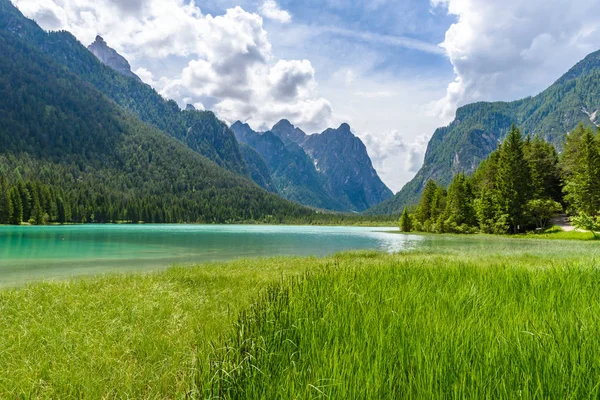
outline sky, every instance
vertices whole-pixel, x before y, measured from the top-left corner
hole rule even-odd
[[[241,119],[259,131],[267,130],[284,117],[310,134],[347,122],[366,145],[374,165],[384,182],[395,192],[414,176],[422,164],[428,141],[436,129],[451,122],[458,107],[476,101],[514,100],[539,93],[589,53],[600,49],[600,0],[302,0],[12,0],[22,12],[48,30],[68,29],[86,46],[99,34],[130,61],[133,71],[165,97],[174,99],[183,107],[187,104],[213,111],[229,124]]]

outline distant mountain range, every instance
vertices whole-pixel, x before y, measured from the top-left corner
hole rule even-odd
[[[320,134],[308,135],[286,120],[282,120],[269,131],[260,133],[252,130],[249,126],[238,121],[231,127],[239,141],[252,147],[265,161],[276,189],[284,198],[315,207],[339,211],[348,211],[361,212],[393,196],[392,192],[381,180],[373,167],[365,146],[351,131],[349,125],[343,124],[337,129],[329,129]],[[252,167],[253,160],[246,158],[246,162]]]
[[[377,176],[362,142],[351,133],[347,125],[311,137],[283,120],[268,134],[259,134],[249,130],[246,140],[237,140],[232,130],[210,111],[196,111],[192,105],[182,111],[174,100],[166,100],[133,73],[127,60],[108,45],[100,35],[87,49],[69,32],[46,32],[34,22],[26,18],[7,0],[0,0],[0,32],[4,37],[5,54],[22,51],[26,56],[17,59],[32,65],[6,64],[5,78],[11,75],[13,80],[0,89],[10,93],[34,89],[12,73],[19,69],[26,71],[43,62],[44,71],[38,75],[47,79],[36,84],[39,90],[47,92],[57,91],[66,95],[56,97],[57,104],[51,99],[31,94],[30,101],[47,110],[59,110],[72,116],[71,126],[88,126],[80,154],[75,155],[79,131],[70,136],[67,128],[61,135],[61,119],[52,120],[53,126],[33,114],[21,117],[29,119],[29,128],[14,128],[22,122],[13,120],[15,113],[9,104],[0,110],[0,135],[6,139],[0,145],[0,156],[23,154],[34,156],[40,163],[69,163],[77,159],[77,167],[94,175],[100,165],[111,166],[114,182],[106,181],[106,190],[125,190],[144,195],[139,187],[123,185],[124,175],[144,157],[155,160],[154,156],[141,156],[140,151],[158,154],[173,146],[173,139],[180,143],[184,152],[170,165],[162,164],[163,172],[172,168],[192,168],[199,161],[203,166],[205,175],[196,172],[182,173],[186,176],[198,176],[204,186],[238,188],[247,187],[247,201],[276,198],[273,193],[303,205],[337,211],[362,211],[394,195]],[[172,182],[161,182],[167,186],[155,191],[155,195],[200,191],[198,183],[175,187]],[[120,145],[116,138],[135,137],[140,148],[126,147],[131,153],[120,153],[119,160],[106,158]],[[152,169],[134,172],[151,179],[162,179],[159,171]],[[40,146],[53,146],[63,141],[64,146],[51,157]],[[128,120],[126,125],[105,126],[102,121],[113,118]],[[284,202],[273,208],[295,213],[294,207]],[[64,75],[71,83],[67,85],[49,78]],[[228,215],[246,215],[244,211],[230,209]],[[89,142],[103,143],[97,148],[83,146]],[[12,137],[9,129],[20,132],[20,138]],[[191,162],[190,151],[201,157]],[[91,113],[94,106],[99,107],[102,114]],[[181,160],[189,160],[187,167],[180,166]],[[98,165],[91,163],[92,159],[102,160]],[[16,161],[9,168],[18,167],[20,162]],[[160,135],[153,139],[148,131]],[[79,92],[66,96],[68,90]],[[167,159],[161,156],[160,161],[168,163]],[[218,204],[206,204],[217,209]],[[0,165],[0,172],[8,167]],[[250,180],[266,190],[261,190]],[[111,137],[111,129],[117,129]]]
[[[506,136],[512,124],[516,124],[524,134],[543,137],[561,149],[565,135],[581,123],[587,126],[597,126],[600,121],[600,51],[589,55],[543,92],[535,96],[512,102],[483,102],[471,104],[458,109],[455,120],[448,126],[436,130],[427,148],[424,164],[415,177],[394,197],[368,210],[366,214],[379,214],[400,213],[404,207],[418,202],[427,181],[432,179],[445,186],[449,184],[454,174],[463,171],[470,173],[491,153]]]

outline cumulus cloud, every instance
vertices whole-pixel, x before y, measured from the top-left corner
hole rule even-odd
[[[545,0],[505,0],[501,2],[485,0],[430,0],[435,12],[441,8],[458,19],[447,31],[442,46],[453,65],[456,79],[448,85],[446,97],[437,105],[446,120],[452,119],[457,107],[476,100],[512,100],[539,92],[549,85],[585,55],[597,49],[600,42],[600,16],[597,12],[597,0],[556,0],[549,3]]]
[[[265,0],[260,8],[260,12],[263,17],[270,19],[275,20],[282,23],[290,23],[292,19],[291,14],[287,11],[281,9],[275,0]]]
[[[313,66],[309,60],[278,60],[272,53],[272,47],[260,15],[248,12],[238,6],[227,10],[222,16],[204,15],[193,0],[14,0],[16,5],[28,16],[37,20],[45,29],[65,29],[71,31],[82,43],[90,43],[97,33],[103,35],[109,45],[133,60],[158,60],[168,63],[175,59],[184,61],[182,67],[158,74],[151,68],[137,64],[136,72],[143,81],[153,86],[166,97],[175,99],[182,106],[192,104],[201,109],[205,107],[214,111],[229,123],[238,119],[245,120],[258,129],[269,127],[283,117],[309,129],[320,129],[326,125],[332,114],[331,103],[319,95]],[[291,20],[289,13],[279,9],[275,1],[266,1],[260,9],[264,16],[285,22]]]

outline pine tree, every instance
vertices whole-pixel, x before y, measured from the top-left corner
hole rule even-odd
[[[425,224],[432,216],[432,209],[434,198],[438,189],[438,186],[435,181],[429,180],[426,184],[419,206],[416,213],[417,219],[421,224]]]
[[[475,204],[475,208],[477,217],[481,231],[485,233],[493,233],[495,230],[495,221],[496,211],[492,191],[484,187],[483,187],[478,198],[476,199]]]
[[[566,194],[566,199],[569,203],[573,212],[586,214],[590,216],[595,216],[599,214],[600,210],[600,158],[599,143],[592,130],[580,127],[568,135],[563,160],[563,168],[565,172],[565,176],[566,184],[564,189]]]
[[[469,181],[464,173],[459,173],[454,177],[453,181],[449,187],[444,215],[446,229],[455,232],[459,231],[459,228],[474,227],[476,223],[476,216],[473,204],[473,192]]]
[[[531,174],[531,195],[532,199],[551,199],[555,201],[562,201],[562,188],[558,154],[554,146],[537,136],[535,138],[529,139],[525,142],[524,151],[525,158],[530,168]]]
[[[15,187],[9,191],[9,196],[12,204],[13,210],[9,223],[13,225],[20,225],[23,220],[23,208],[20,195],[18,189]]]
[[[402,232],[411,232],[412,230],[412,224],[411,217],[408,212],[407,208],[404,208],[404,210],[400,219],[400,227]]]
[[[13,216],[13,207],[11,197],[6,185],[5,187],[0,186],[0,224],[10,224]]]
[[[517,232],[526,224],[525,213],[526,205],[531,197],[530,181],[531,177],[529,166],[525,160],[523,146],[524,148],[523,139],[519,130],[514,124],[500,150],[499,162],[496,183],[495,198],[497,201],[497,220],[506,220],[512,232]]]

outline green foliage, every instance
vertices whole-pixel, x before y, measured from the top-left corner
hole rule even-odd
[[[535,96],[512,102],[476,103],[467,105],[458,109],[454,120],[449,126],[437,129],[430,140],[423,166],[412,181],[407,184],[395,197],[369,210],[368,214],[391,213],[398,213],[406,206],[418,203],[426,183],[430,179],[436,180],[441,186],[448,186],[455,174],[462,171],[471,174],[477,169],[482,160],[486,159],[497,147],[497,143],[505,139],[513,124],[518,125],[525,135],[542,138],[559,149],[563,148],[565,133],[573,131],[580,123],[587,127],[592,127],[600,122],[596,111],[600,111],[600,51],[589,55],[546,90]],[[554,201],[561,201],[553,195]]]
[[[580,258],[567,261],[553,258],[558,251],[538,258],[517,256],[513,250],[513,257],[472,255],[454,258],[437,256],[403,257],[385,262],[361,258],[364,268],[358,268],[343,258],[321,272],[271,287],[254,306],[241,314],[227,344],[213,359],[211,396],[222,398],[333,398],[337,399],[450,398],[597,398],[600,394],[599,388],[593,384],[600,369],[596,359],[596,349],[600,342],[598,335],[597,264]],[[556,249],[565,247],[555,242]]]
[[[455,232],[464,231],[467,226],[475,226],[477,221],[473,201],[474,196],[470,182],[464,173],[458,173],[455,177],[448,190],[447,203],[443,216],[446,229],[444,231]]]
[[[563,208],[561,204],[551,199],[535,199],[531,200],[527,203],[526,210],[528,214],[534,221],[536,225],[537,229],[542,229],[547,227],[552,217],[562,212]]]
[[[578,158],[585,152],[580,151],[584,128],[575,132],[569,141],[578,145],[567,144],[568,153],[564,156],[563,169],[559,168],[558,154],[552,145],[538,138],[523,140],[518,129],[513,126],[505,142],[485,160],[480,165],[471,178],[462,173],[455,175],[446,195],[442,188],[432,181],[427,183],[416,214],[417,220],[415,228],[422,231],[433,232],[474,233],[478,231],[485,233],[515,233],[534,228],[540,230],[547,227],[551,218],[563,210],[561,194],[563,180],[567,183],[567,187],[572,184],[573,172],[569,172],[563,176],[563,171],[578,171],[584,162]]]
[[[400,227],[401,231],[407,233],[412,231],[413,229],[412,222],[412,218],[407,209],[408,208],[405,208],[402,214],[399,223],[400,221]]]
[[[595,216],[600,213],[600,145],[596,136],[592,130],[580,125],[577,129],[568,135],[565,147],[565,151],[562,162],[566,183],[564,190],[566,195],[565,198],[570,204],[573,211]]]
[[[510,131],[506,140],[500,148],[499,162],[496,178],[495,200],[497,205],[497,210],[498,214],[507,216],[507,221],[512,232],[517,233],[526,224],[525,217],[525,206],[531,197],[531,172],[525,158],[521,133],[514,125]]]
[[[14,190],[18,191],[23,207],[22,221],[39,225],[54,222],[112,222],[117,221],[226,223],[248,221],[311,220],[315,212],[267,193],[246,179],[223,169],[157,129],[142,122],[48,57],[13,34],[0,30],[0,94],[0,171],[4,184],[0,196],[0,223],[19,223],[19,209]],[[14,215],[15,203],[18,215]]]
[[[0,291],[0,349],[0,376],[0,398],[227,398],[218,394],[231,390],[232,398],[303,398],[320,397],[312,385],[333,398],[402,398],[415,389],[414,398],[444,398],[446,393],[464,390],[464,398],[525,398],[532,385],[552,398],[596,398],[589,383],[596,379],[599,320],[598,286],[600,270],[593,260],[599,249],[596,243],[480,237],[438,237],[433,248],[393,255],[365,252],[342,254],[322,259],[285,257],[171,269],[159,273],[125,274],[39,283]],[[310,271],[309,279],[293,280]],[[254,395],[259,388],[264,389],[264,395]]]
[[[578,215],[572,218],[573,225],[580,229],[592,232],[595,238],[597,236],[596,232],[600,231],[600,216],[593,217],[583,212]]]

